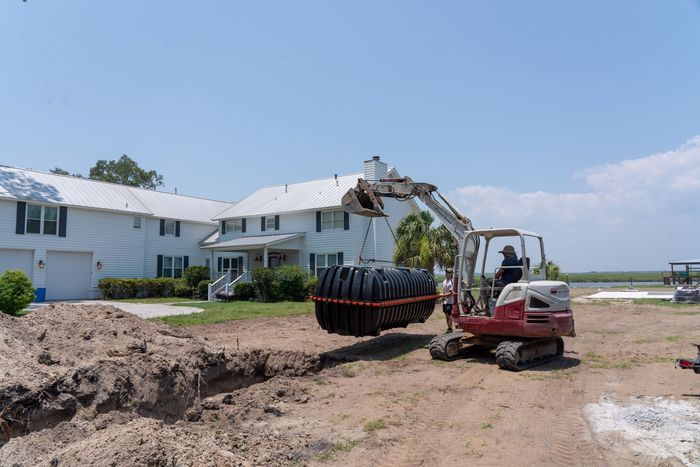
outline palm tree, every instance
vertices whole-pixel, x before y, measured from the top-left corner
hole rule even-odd
[[[446,228],[442,225],[436,228],[430,227],[434,220],[433,216],[427,211],[420,211],[411,213],[402,218],[396,229],[397,243],[394,253],[394,262],[409,267],[425,268],[432,272],[436,264],[442,268],[452,266],[457,250],[457,245],[455,240]]]

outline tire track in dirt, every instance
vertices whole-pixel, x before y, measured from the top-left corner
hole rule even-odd
[[[372,465],[381,466],[408,466],[435,465],[445,461],[443,453],[454,451],[454,446],[447,444],[444,434],[451,420],[456,418],[457,407],[464,403],[464,394],[473,389],[481,386],[494,371],[498,371],[498,367],[479,363],[472,363],[463,368],[452,381],[451,386],[459,388],[459,391],[451,390],[444,393],[445,398],[440,404],[422,403],[411,408],[406,422],[412,424],[411,435],[398,443],[392,444],[383,457]]]
[[[597,445],[590,428],[582,413],[585,402],[583,398],[583,391],[579,389],[574,389],[570,392],[560,393],[555,393],[548,387],[549,400],[555,402],[551,408],[560,415],[555,416],[550,431],[552,441],[551,460],[554,465],[587,466],[607,466],[608,464]]]

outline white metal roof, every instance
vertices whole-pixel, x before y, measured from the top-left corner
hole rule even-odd
[[[167,193],[81,178],[53,174],[4,166],[0,166],[0,198],[60,204],[71,206],[125,212],[150,216],[206,223],[213,223],[212,217],[231,206],[230,203]]]
[[[357,184],[358,178],[364,177],[363,173],[351,174],[314,180],[295,183],[278,185],[261,188],[214,217],[215,220],[252,216],[278,214],[286,212],[311,210],[335,207],[340,207],[342,196]]]
[[[293,233],[291,234],[282,234],[240,237],[235,239],[204,246],[201,248],[212,249],[230,249],[232,248],[247,249],[259,247],[275,245],[292,239],[304,236],[304,233]]]

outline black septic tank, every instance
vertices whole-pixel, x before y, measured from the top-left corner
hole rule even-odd
[[[383,330],[399,327],[404,327],[412,323],[424,322],[432,314],[437,298],[435,280],[427,270],[408,268],[380,268],[349,266],[332,266],[322,271],[319,276],[314,296],[316,317],[320,326],[328,332],[342,335],[363,336],[377,336]]]

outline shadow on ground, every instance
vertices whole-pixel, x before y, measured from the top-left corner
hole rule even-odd
[[[334,359],[351,361],[356,360],[365,360],[384,361],[393,359],[418,349],[427,347],[434,334],[416,334],[390,333],[372,339],[336,349],[326,352],[320,355]]]

